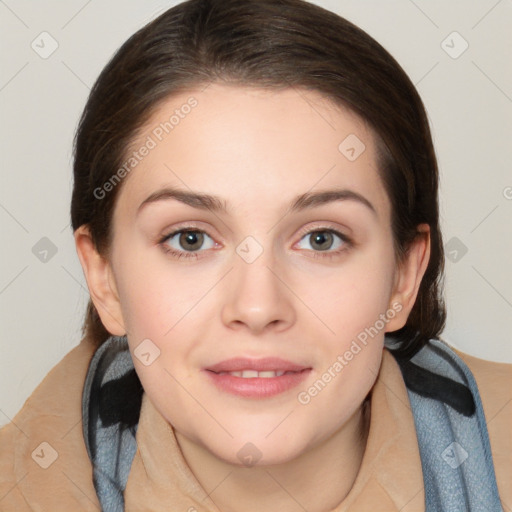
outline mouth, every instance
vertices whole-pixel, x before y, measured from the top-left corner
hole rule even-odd
[[[220,390],[224,392],[246,398],[268,398],[286,392],[299,385],[309,374],[313,368],[276,358],[267,358],[258,360],[246,358],[235,358],[218,363],[204,369],[210,381]]]
[[[255,378],[269,378],[280,377],[284,375],[289,375],[297,372],[290,371],[276,370],[265,371],[249,370],[241,370],[243,371],[220,372],[213,372],[219,375],[229,375],[246,379]]]

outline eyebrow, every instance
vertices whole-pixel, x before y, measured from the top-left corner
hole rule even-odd
[[[223,213],[228,213],[228,203],[217,196],[202,193],[190,192],[173,188],[164,188],[153,193],[146,198],[138,207],[137,213],[139,213],[146,205],[160,201],[173,199],[197,209],[206,210]],[[373,214],[377,216],[377,211],[370,201],[360,194],[354,191],[347,189],[335,189],[333,190],[325,190],[313,193],[305,193],[296,197],[290,204],[290,212],[297,212],[335,202],[342,201],[355,201],[367,207]]]

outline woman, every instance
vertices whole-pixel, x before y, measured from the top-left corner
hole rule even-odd
[[[445,321],[441,284],[444,259],[438,212],[438,171],[426,114],[416,90],[395,60],[369,36],[339,16],[299,0],[191,0],[168,10],[129,39],[102,72],[89,96],[76,136],[71,216],[77,250],[91,294],[83,341],[56,366],[2,434],[2,510],[193,510],[226,511],[501,510],[512,503],[506,485],[509,476],[510,366],[485,362],[455,351],[439,340]]]

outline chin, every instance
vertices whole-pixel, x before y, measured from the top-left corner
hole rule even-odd
[[[292,439],[277,435],[272,439],[273,434],[267,437],[266,431],[257,435],[240,435],[228,440],[221,444],[216,444],[209,443],[205,445],[205,448],[218,458],[229,464],[244,467],[257,467],[284,464],[299,457],[307,448],[307,442],[302,442],[298,439]]]

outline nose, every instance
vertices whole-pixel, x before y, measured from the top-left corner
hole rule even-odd
[[[293,303],[293,294],[287,285],[285,276],[273,257],[270,251],[265,251],[254,261],[249,263],[235,253],[234,258],[234,267],[224,284],[225,296],[221,314],[223,323],[230,328],[240,330],[246,329],[255,334],[259,334],[269,330],[279,332],[288,329],[295,321],[296,312]]]

